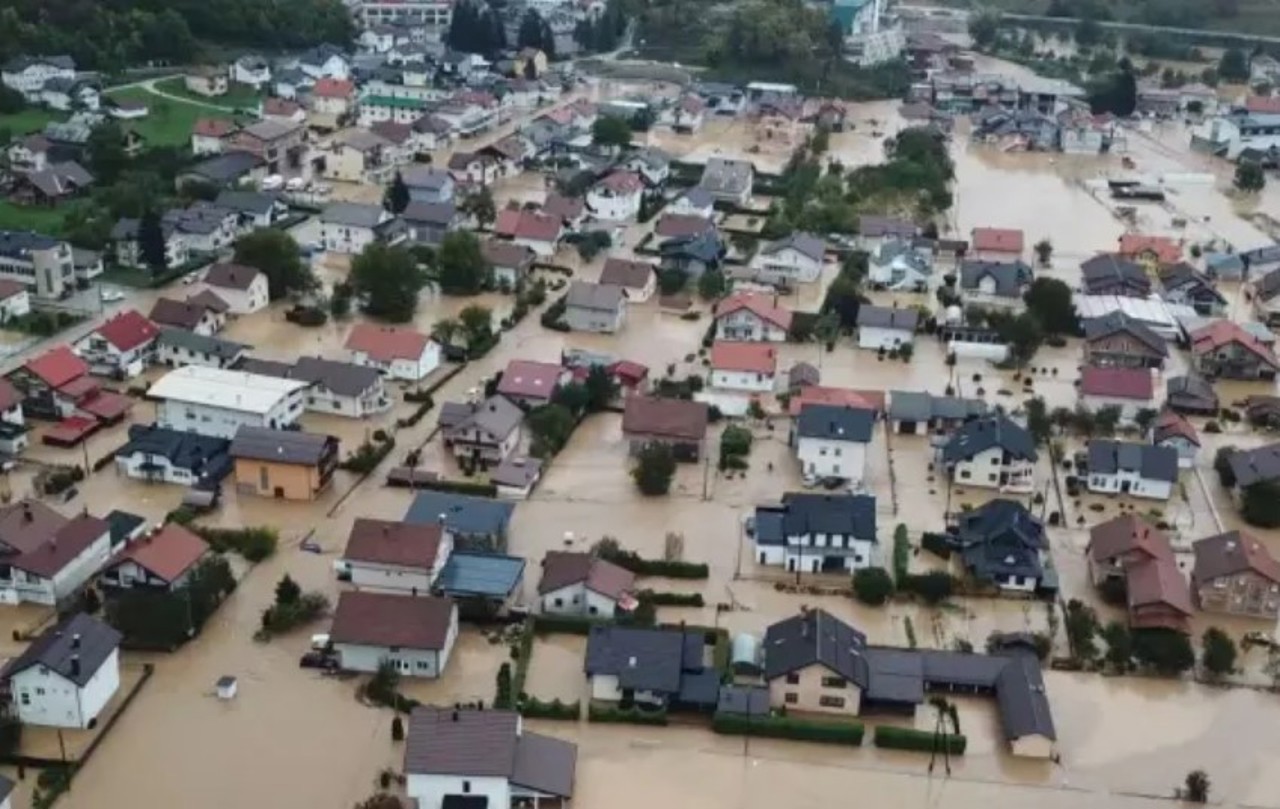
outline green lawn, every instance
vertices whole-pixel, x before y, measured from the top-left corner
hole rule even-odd
[[[30,230],[37,231],[50,235],[59,235],[62,231],[64,219],[68,210],[66,206],[58,208],[18,205],[6,200],[0,200],[0,230]]]
[[[59,121],[67,117],[65,113],[39,107],[31,107],[16,113],[0,115],[0,128],[5,129],[16,137],[43,130],[44,126],[51,121]]]
[[[232,119],[231,113],[161,97],[141,87],[133,87],[110,92],[110,96],[118,100],[138,101],[149,105],[148,117],[124,122],[145,138],[149,146],[183,146],[188,144],[195,121],[200,118]]]
[[[182,77],[178,77],[156,83],[157,90],[173,95],[217,106],[239,109],[257,107],[264,95],[245,85],[230,83],[228,94],[216,97],[206,97],[190,91],[186,86]]]

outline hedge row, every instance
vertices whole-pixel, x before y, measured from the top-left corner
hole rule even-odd
[[[703,607],[705,604],[703,596],[699,593],[658,592],[646,589],[641,591],[637,595],[638,600],[647,602],[655,606],[698,607]]]
[[[633,708],[627,709],[590,705],[588,711],[588,720],[592,722],[609,723],[624,723],[642,725],[664,726],[668,724],[667,713],[665,709],[650,711]]]
[[[923,549],[930,552],[944,560],[949,560],[952,552],[947,535],[938,533],[928,532],[923,532],[921,539],[921,545]]]
[[[708,564],[671,560],[646,559],[631,551],[621,551],[601,553],[601,557],[637,575],[682,579],[706,579],[710,576]]]
[[[592,627],[598,625],[604,625],[607,621],[580,616],[541,614],[533,617],[534,630],[539,633],[550,634],[555,633],[572,634],[585,636],[589,634]]]
[[[799,740],[854,746],[861,746],[864,734],[864,726],[858,722],[814,721],[781,716],[755,717],[751,718],[720,713],[713,718],[712,728],[717,733],[729,735],[742,735]]]
[[[940,753],[944,750],[940,737],[933,732],[894,726],[879,725],[874,730],[874,746],[890,749],[932,752],[937,748]],[[967,738],[961,734],[946,734],[945,739],[945,752],[954,755],[963,755],[967,746]]]
[[[543,702],[535,698],[526,696],[519,706],[519,712],[523,717],[559,720],[576,721],[580,715],[580,703],[576,701],[567,704],[556,698],[550,702]]]
[[[429,481],[416,481],[414,488],[427,490],[431,490],[461,494],[474,495],[493,498],[497,496],[497,488],[495,484],[455,480],[438,479]]]
[[[405,394],[405,402],[416,402],[418,405],[413,412],[408,416],[397,419],[396,426],[401,429],[414,426],[420,422],[430,411],[434,407],[434,402],[430,394],[426,394],[425,400],[410,400],[409,394]]]

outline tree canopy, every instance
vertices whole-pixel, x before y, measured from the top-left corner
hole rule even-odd
[[[425,278],[410,253],[405,249],[376,242],[369,245],[353,260],[349,279],[364,312],[370,316],[391,322],[401,323],[411,321],[416,310],[418,295],[425,283]]]
[[[247,234],[239,239],[234,245],[234,259],[236,263],[256,268],[267,277],[269,296],[273,301],[294,294],[305,293],[315,288],[316,281],[309,265],[302,260],[297,243],[289,233],[281,230],[262,228]]]
[[[667,495],[676,470],[676,461],[671,447],[661,442],[653,442],[643,446],[636,457],[636,464],[632,471],[633,477],[640,492],[648,496]]]
[[[1073,300],[1073,294],[1069,285],[1060,279],[1042,276],[1035,278],[1024,297],[1028,311],[1033,313],[1045,331],[1051,334],[1074,334],[1078,325],[1078,320]]]
[[[383,207],[392,214],[401,214],[407,207],[411,200],[410,192],[400,172],[396,171],[393,180],[384,193]]]
[[[535,9],[529,9],[523,14],[518,32],[518,48],[531,48],[543,51],[549,61],[555,58],[555,44],[554,35],[548,22]]]
[[[1241,160],[1237,165],[1234,177],[1234,185],[1236,189],[1248,193],[1255,193],[1264,189],[1266,182],[1266,177],[1263,167],[1259,162],[1252,160]]]
[[[491,267],[483,256],[478,238],[471,231],[453,231],[445,235],[436,258],[437,277],[442,293],[453,295],[474,295],[479,293],[487,283],[491,274]]]
[[[495,55],[506,49],[507,45],[505,29],[499,16],[486,3],[479,3],[474,0],[464,0],[454,5],[449,31],[445,38],[450,48],[458,51],[488,55]]]
[[[1237,48],[1230,48],[1224,51],[1218,65],[1217,71],[1220,78],[1225,81],[1232,82],[1243,82],[1248,80],[1250,76],[1250,68],[1248,56],[1241,50]]]
[[[602,115],[592,124],[592,139],[594,144],[601,146],[624,148],[631,144],[632,136],[632,130],[630,124],[623,118],[611,115]]]

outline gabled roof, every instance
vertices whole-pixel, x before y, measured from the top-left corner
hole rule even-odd
[[[790,329],[794,313],[777,304],[777,297],[751,293],[736,293],[722,301],[716,307],[715,316],[717,320],[739,311],[748,310],[764,321],[785,331]]]
[[[159,298],[154,304],[150,314],[150,319],[157,324],[167,326],[191,330],[196,328],[201,322],[207,312],[215,311],[192,298],[185,301],[180,301],[169,298]]]
[[[1178,478],[1178,453],[1173,448],[1148,444],[1099,439],[1089,441],[1087,451],[1089,473],[1109,475],[1125,472],[1137,473],[1143,479],[1174,483]]]
[[[359,518],[353,523],[342,558],[349,561],[431,570],[436,561],[443,535],[440,523],[409,523],[367,518]]]
[[[1192,575],[1193,581],[1201,584],[1226,576],[1232,576],[1247,572],[1253,573],[1276,584],[1280,584],[1280,564],[1257,538],[1245,531],[1233,531],[1196,541],[1193,545],[1195,560]]]
[[[1031,434],[1027,430],[1000,413],[992,417],[976,419],[961,426],[953,434],[943,450],[944,461],[949,464],[969,459],[994,447],[998,447],[1017,458],[1034,461],[1038,458]]]
[[[876,411],[818,404],[807,404],[802,406],[795,428],[797,436],[801,438],[814,438],[832,441],[844,441],[868,444],[873,439]]]
[[[762,255],[774,255],[785,250],[793,250],[819,263],[823,261],[826,249],[826,243],[822,238],[814,234],[798,231],[782,239],[765,244],[760,251]]]
[[[899,308],[864,304],[858,308],[857,325],[863,328],[879,328],[905,331],[914,333],[919,322],[919,311],[912,307]]]
[[[334,202],[327,206],[321,214],[321,221],[351,227],[373,228],[378,225],[384,220],[385,212],[380,206],[347,202]]]
[[[172,583],[178,579],[204,557],[209,551],[209,546],[203,539],[187,528],[177,523],[169,523],[153,533],[145,534],[127,545],[108,565],[113,567],[128,561],[138,565],[162,580]]]
[[[1255,355],[1262,361],[1273,368],[1280,368],[1272,349],[1232,320],[1218,320],[1192,332],[1190,338],[1192,353],[1197,356],[1213,352],[1228,344],[1236,344]]]
[[[556,193],[549,193],[542,207],[544,212],[550,215],[558,217],[565,222],[575,221],[583,215],[585,208],[585,201],[578,197],[569,197]]]
[[[225,359],[233,359],[249,347],[241,343],[210,336],[200,335],[182,328],[161,328],[157,340],[157,345],[167,345],[185,349],[197,353],[205,354]]]
[[[616,677],[621,688],[649,691],[665,695],[674,695],[680,691],[686,634],[678,629],[613,626],[593,626],[588,637],[584,666],[585,673],[589,676],[603,675]]]
[[[1086,340],[1091,342],[1122,333],[1130,335],[1162,357],[1168,356],[1167,343],[1148,326],[1143,322],[1131,317],[1122,310],[1114,310],[1101,317],[1085,319],[1082,324]]]
[[[452,599],[432,596],[408,596],[360,591],[345,591],[340,594],[329,635],[332,643],[438,651],[446,650],[454,618],[455,608]]]
[[[381,326],[369,323],[357,323],[352,329],[345,343],[345,348],[350,351],[364,353],[374,360],[381,362],[390,362],[397,359],[417,361],[422,355],[431,341],[430,337],[415,330],[404,327]]]
[[[990,501],[972,510],[962,513],[959,519],[958,542],[965,565],[979,578],[989,580],[999,577],[1014,576],[1025,578],[1039,579],[1044,571],[1039,552],[1048,547],[1043,524],[1020,502],[1001,498]]]
[[[1086,395],[1149,401],[1154,397],[1154,377],[1150,370],[1144,369],[1113,367],[1086,367],[1081,371],[1080,388],[1081,394]]]
[[[88,374],[90,369],[87,363],[73,352],[69,347],[62,344],[28,361],[24,366],[25,370],[37,377],[49,387],[57,389],[72,381]]]
[[[1014,229],[983,227],[973,228],[971,235],[971,246],[974,251],[1003,252],[1014,254],[1021,254],[1025,247],[1025,239],[1024,232],[1019,229]]]
[[[714,223],[709,219],[701,216],[690,214],[682,214],[664,213],[659,217],[654,231],[657,236],[665,238],[672,238],[696,235],[715,229]]]
[[[1021,295],[1022,287],[1030,284],[1033,279],[1032,267],[1020,260],[1006,262],[974,260],[966,260],[961,263],[960,284],[962,289],[977,290],[983,278],[991,278],[995,285],[995,294],[1002,297],[1015,298]]]
[[[1090,538],[1085,552],[1097,563],[1106,563],[1121,557],[1136,553],[1149,558],[1172,558],[1173,553],[1167,536],[1144,518],[1134,514],[1124,514],[1093,526],[1090,530]]]
[[[442,408],[440,423],[447,436],[452,433],[466,433],[473,430],[480,430],[499,440],[504,440],[523,423],[524,411],[502,395],[494,395],[477,404],[462,404],[454,406],[455,412],[447,416],[446,409]],[[445,407],[450,408],[454,403],[447,403]]]
[[[812,609],[770,625],[766,631],[764,642],[764,678],[771,680],[819,664],[864,690],[869,685],[868,666],[865,657],[867,639],[865,635],[824,610]]]
[[[481,242],[481,252],[487,262],[495,267],[525,268],[531,264],[536,256],[529,247],[495,239],[486,239]]]
[[[121,633],[105,623],[84,613],[78,613],[47,629],[17,657],[9,661],[0,672],[0,680],[7,680],[33,666],[40,665],[80,687],[85,686],[118,647],[122,638]]]
[[[202,280],[206,284],[210,286],[237,290],[242,291],[248,290],[255,280],[263,275],[257,268],[231,263],[219,262],[210,267]]]
[[[580,552],[549,551],[542,561],[542,576],[538,585],[538,594],[543,595],[571,585],[582,584],[590,591],[616,601],[633,590],[636,577],[632,572],[588,553]]]
[[[926,392],[894,390],[890,392],[888,416],[891,420],[901,421],[927,422],[933,419],[945,419],[951,421],[961,421],[986,415],[988,411],[986,403],[981,400],[944,396],[935,396]]]
[[[117,450],[116,457],[127,458],[139,453],[165,458],[176,468],[187,470],[197,478],[198,485],[206,482],[215,483],[225,477],[231,470],[231,464],[228,454],[230,440],[150,425],[134,424],[128,428],[129,441]]]
[[[676,440],[695,442],[705,439],[708,421],[708,406],[704,403],[687,400],[634,395],[626,398],[622,429],[624,434],[667,437]]]
[[[581,281],[571,281],[565,297],[566,307],[616,313],[627,298],[622,287],[612,284]]]
[[[318,465],[325,455],[334,450],[338,440],[331,436],[292,430],[279,430],[245,425],[238,429],[230,448],[230,455],[234,458],[245,458],[275,463],[314,466]]]
[[[508,364],[497,387],[497,392],[505,395],[519,397],[534,397],[550,399],[564,373],[564,369],[558,364],[526,360],[512,360]]]
[[[616,285],[628,290],[639,290],[647,286],[655,272],[655,266],[645,261],[610,257],[606,260],[600,276],[600,283]]]
[[[712,346],[710,354],[710,367],[714,370],[741,371],[769,375],[775,374],[777,367],[777,352],[771,344],[762,343],[717,341]]]
[[[1198,447],[1201,443],[1197,433],[1192,424],[1179,413],[1166,409],[1160,413],[1152,429],[1152,442],[1159,444],[1175,437],[1181,437]]]
[[[96,334],[120,351],[128,351],[153,341],[159,334],[158,328],[149,320],[132,308],[114,315],[97,328]]]
[[[511,502],[476,496],[433,491],[424,491],[417,494],[404,516],[404,521],[417,524],[426,523],[438,523],[443,516],[447,530],[466,535],[498,535],[505,532],[515,507]]]
[[[1189,373],[1181,376],[1169,377],[1166,382],[1166,399],[1172,399],[1179,396],[1202,400],[1209,409],[1217,410],[1218,397],[1212,384],[1206,378],[1194,373]]]
[[[1162,264],[1171,264],[1179,261],[1182,255],[1182,247],[1171,237],[1130,233],[1120,236],[1118,253],[1127,257],[1154,255],[1158,262]]]
[[[349,98],[353,96],[355,91],[355,86],[352,81],[323,77],[316,81],[311,91],[313,96],[327,98]]]
[[[1145,269],[1137,263],[1121,255],[1113,253],[1100,253],[1080,263],[1085,290],[1091,292],[1096,289],[1104,289],[1113,284],[1120,283],[1136,289],[1149,291],[1151,284]]]

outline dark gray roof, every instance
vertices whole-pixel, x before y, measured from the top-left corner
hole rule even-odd
[[[1031,434],[1027,430],[1003,415],[996,415],[989,418],[976,419],[961,426],[954,432],[943,451],[943,460],[950,464],[966,460],[997,446],[1016,457],[1034,461],[1038,457]]]
[[[331,436],[291,430],[279,430],[241,425],[231,445],[230,452],[233,458],[246,458],[284,463],[316,465],[337,440]]]
[[[1150,279],[1142,266],[1135,262],[1113,253],[1101,253],[1081,263],[1081,270],[1085,292],[1101,291],[1116,284],[1120,284],[1138,290],[1150,291],[1151,284]]]
[[[420,165],[412,165],[401,169],[401,178],[408,187],[429,189],[437,191],[447,187],[452,183],[452,178],[447,171],[430,166]]]
[[[190,432],[174,430],[152,425],[135,424],[129,427],[129,439],[116,453],[117,457],[128,457],[137,453],[165,458],[175,467],[186,470],[204,482],[215,483],[226,477],[232,466],[229,454],[230,440],[205,436]]]
[[[1172,447],[1099,439],[1088,442],[1088,467],[1090,473],[1113,474],[1123,471],[1138,473],[1143,479],[1175,482],[1178,478],[1178,453]]]
[[[384,212],[382,208],[376,205],[346,202],[334,202],[325,208],[320,218],[324,222],[354,227],[373,228],[381,222]]]
[[[868,541],[876,541],[876,521],[875,498],[869,495],[812,493],[790,492],[783,495],[782,506],[786,509],[783,521],[783,531],[786,536],[795,536],[809,533],[846,534]]]
[[[1205,378],[1197,374],[1191,373],[1186,375],[1168,378],[1166,384],[1167,399],[1181,398],[1185,399],[1190,398],[1198,400],[1207,407],[1217,410],[1218,397],[1212,384]]]
[[[1115,310],[1100,317],[1085,319],[1082,324],[1086,340],[1092,341],[1123,332],[1129,334],[1163,357],[1168,355],[1167,343],[1144,323],[1119,310]]]
[[[1270,272],[1255,281],[1254,284],[1255,295],[1264,301],[1268,301],[1280,293],[1280,268]]]
[[[1204,299],[1212,299],[1225,305],[1226,300],[1214,286],[1207,276],[1197,271],[1189,264],[1184,261],[1161,268],[1159,272],[1159,277],[1162,287],[1167,291],[1183,290],[1184,294],[1193,298]]]
[[[821,264],[825,256],[826,244],[822,238],[811,233],[803,232],[795,232],[788,236],[776,241],[767,244],[761,248],[761,253],[765,255],[772,255],[787,249],[793,249]]]
[[[216,337],[202,335],[180,328],[161,328],[157,341],[157,345],[167,345],[228,360],[233,359],[250,346]]]
[[[447,431],[480,429],[500,440],[504,439],[523,422],[525,412],[503,395],[495,395],[476,405],[447,403],[448,411],[441,410],[440,425]]]
[[[621,307],[626,296],[622,287],[614,284],[600,284],[581,281],[574,281],[570,283],[565,302],[568,307],[587,309],[598,311],[615,312]]]
[[[757,507],[754,517],[754,540],[757,545],[785,545],[786,537],[784,529],[784,522],[787,512],[786,506],[771,505]]]
[[[443,202],[433,202],[411,201],[401,214],[402,218],[409,223],[419,223],[446,226],[450,225],[457,218],[457,209],[453,201]]]
[[[136,531],[146,524],[146,519],[140,515],[117,509],[108,513],[104,518],[110,528],[111,546],[115,548],[133,536]]]
[[[1249,450],[1237,451],[1231,454],[1229,462],[1238,487],[1246,487],[1256,482],[1280,479],[1280,442]]]
[[[379,384],[382,375],[377,369],[346,362],[330,360],[317,357],[300,357],[292,369],[291,378],[309,382],[340,396],[360,396]]]
[[[1016,576],[1039,579],[1044,571],[1039,552],[1047,547],[1043,525],[1020,502],[997,498],[961,515],[958,533],[954,541],[960,550],[966,566],[980,580],[993,580],[998,577]]]
[[[899,329],[914,332],[917,326],[919,318],[919,312],[914,308],[904,308],[888,307],[865,304],[859,307],[856,324],[860,327],[869,327]]]
[[[934,419],[944,419],[950,421],[956,421],[983,416],[988,412],[988,406],[984,401],[950,396],[935,396],[926,392],[902,391],[891,391],[888,413],[890,419],[908,421],[924,422]]]
[[[912,221],[898,217],[870,215],[864,215],[859,218],[858,228],[859,234],[865,237],[873,237],[896,236],[903,238],[913,238],[920,233],[919,227]]]
[[[694,186],[686,191],[680,198],[686,201],[691,207],[698,208],[704,208],[713,204],[714,200],[708,191],[700,186]]]
[[[721,193],[737,195],[749,188],[752,182],[754,174],[753,164],[748,161],[718,157],[712,157],[707,160],[699,185],[714,194]]]
[[[867,649],[864,655],[869,671],[869,681],[865,696],[869,700],[882,703],[919,704],[924,701],[924,654],[912,650],[874,647]]]
[[[542,793],[568,798],[572,795],[576,767],[577,747],[573,743],[531,732],[522,732],[516,743],[514,760],[510,779],[513,785]]]
[[[679,630],[612,626],[593,626],[588,637],[584,666],[584,672],[589,676],[602,675],[617,676],[620,688],[649,691],[666,695],[676,695],[680,691],[683,668],[685,633]]]
[[[191,167],[188,172],[216,183],[227,183],[237,180],[256,168],[266,163],[262,158],[252,153],[237,151],[233,151],[200,162]]]
[[[483,497],[432,491],[425,491],[417,495],[404,516],[404,522],[414,523],[437,522],[443,514],[446,526],[453,532],[465,535],[498,535],[504,533],[515,509],[512,503]]]
[[[0,231],[0,256],[15,258],[23,257],[28,251],[37,250],[47,250],[57,247],[60,241],[45,235],[28,231]]]
[[[796,423],[796,435],[800,437],[867,443],[871,441],[874,428],[875,415],[874,411],[829,405],[807,404],[802,407]]]
[[[77,613],[46,630],[17,657],[9,661],[0,672],[0,680],[5,680],[35,665],[41,665],[80,687],[84,686],[119,646],[122,636],[116,629],[85,613]]]
[[[970,290],[977,289],[982,279],[989,277],[995,282],[995,294],[1001,297],[1015,298],[1020,296],[1022,287],[1031,283],[1033,279],[1033,270],[1024,261],[1003,262],[972,260],[966,260],[961,264],[960,283],[961,288]]]
[[[816,608],[773,624],[767,629],[764,644],[765,680],[771,680],[818,663],[864,690],[869,683],[868,666],[864,656],[867,640],[864,634],[823,610]]]
[[[220,207],[246,213],[259,214],[265,214],[271,211],[275,204],[280,201],[279,195],[264,192],[237,190],[223,190],[217,197],[214,204]]]
[[[1056,741],[1056,732],[1040,666],[1033,656],[1018,655],[1011,657],[998,676],[996,683],[996,696],[1002,724],[1006,739],[1012,740],[1033,735],[1040,735]]]

